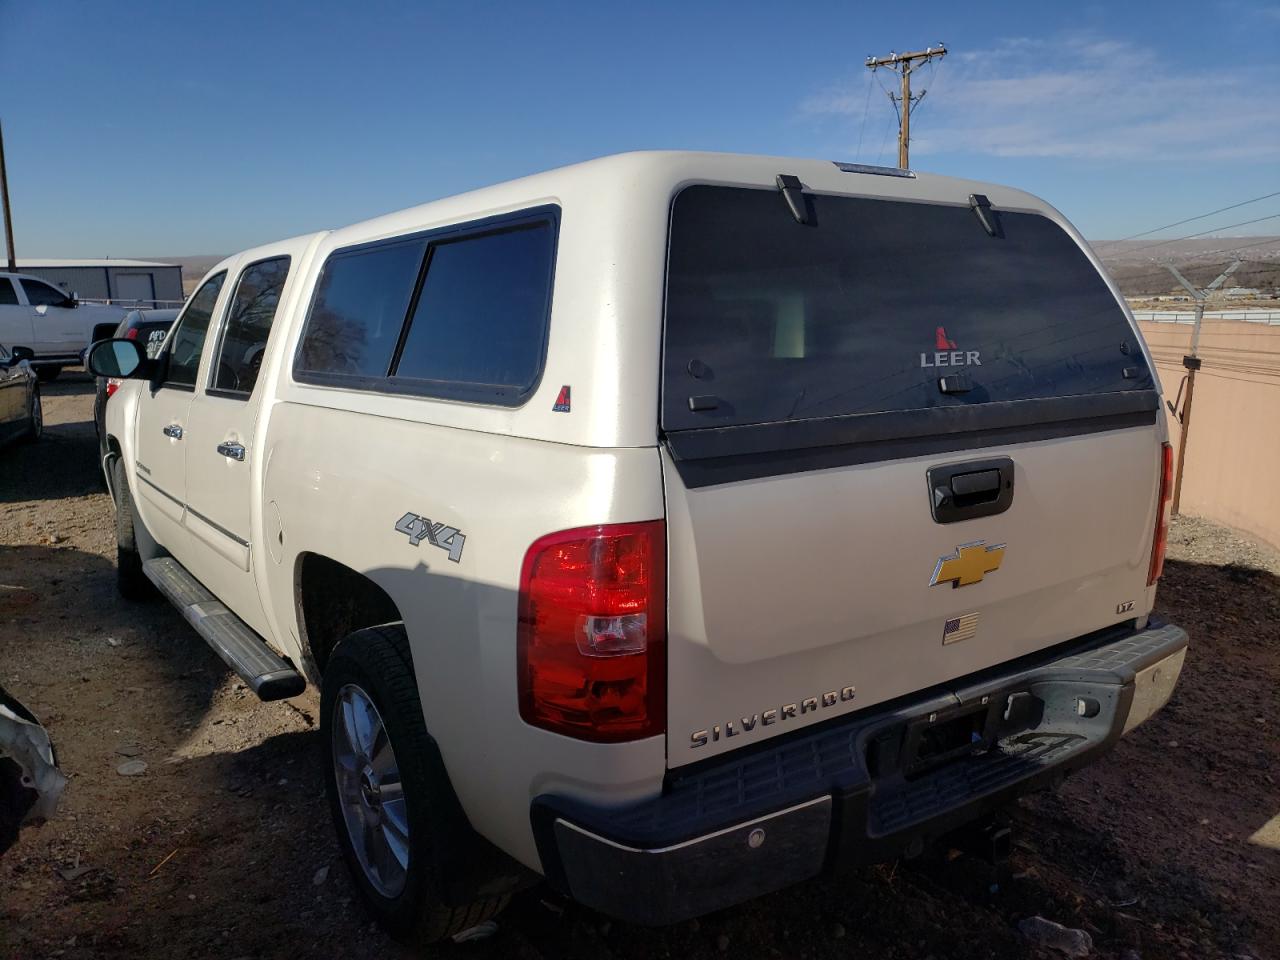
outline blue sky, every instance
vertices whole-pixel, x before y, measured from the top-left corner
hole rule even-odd
[[[959,3],[607,2],[275,2],[163,3],[0,0],[0,94],[19,256],[147,256],[225,253],[282,237],[350,222],[469,188],[608,153],[638,148],[688,148],[894,163],[892,108],[862,65],[863,57],[945,41],[952,52],[923,84],[932,88],[913,118],[913,168],[1016,184],[1048,198],[1094,239],[1115,238],[1280,189],[1280,57],[1280,4],[1263,2]],[[1278,198],[1196,225],[1203,229],[1280,211]],[[1239,232],[1280,234],[1280,217]]]

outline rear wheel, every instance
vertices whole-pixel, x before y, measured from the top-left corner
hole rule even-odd
[[[28,427],[23,439],[28,442],[35,442],[41,438],[43,431],[43,416],[42,401],[38,384],[33,384],[28,415]]]
[[[43,365],[35,368],[38,379],[43,382],[55,381],[62,371],[62,366],[51,366]]]
[[[446,904],[439,895],[439,879],[448,859],[444,852],[468,827],[462,817],[434,743],[427,734],[403,626],[390,625],[360,630],[338,644],[325,667],[321,689],[321,737],[326,757],[326,790],[343,855],[368,908],[387,930],[401,939],[426,942],[442,939],[490,918],[505,906],[508,896],[495,896],[458,906]]]
[[[142,570],[142,558],[137,547],[135,528],[135,512],[123,462],[118,457],[112,464],[113,487],[116,495],[117,570],[117,584],[119,592],[124,598],[133,601],[147,600],[157,595],[155,589]]]

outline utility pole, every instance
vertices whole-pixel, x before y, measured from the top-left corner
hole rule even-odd
[[[3,209],[3,215],[5,226],[5,232],[8,270],[11,274],[16,272],[16,255],[14,247],[11,213],[5,163],[2,126],[0,126],[0,205]]]
[[[947,51],[944,44],[939,43],[922,51],[899,54],[892,52],[886,57],[866,57],[865,66],[873,72],[881,68],[886,68],[900,74],[900,93],[896,98],[892,91],[888,93],[890,101],[895,104],[900,119],[898,165],[902,169],[908,169],[910,133],[910,114],[928,91],[921,91],[917,97],[912,97],[910,78],[913,71],[925,63],[946,55]]]
[[[1227,278],[1241,266],[1242,262],[1238,259],[1203,290],[1192,285],[1172,264],[1161,264],[1195,300],[1195,316],[1190,353],[1183,356],[1183,364],[1187,371],[1185,397],[1180,415],[1174,403],[1169,403],[1169,409],[1180,422],[1179,448],[1171,510],[1173,515],[1179,515],[1186,449],[1190,427],[1196,374],[1201,368],[1201,360],[1198,356],[1198,348],[1201,332],[1205,302],[1213,292],[1217,290]]]

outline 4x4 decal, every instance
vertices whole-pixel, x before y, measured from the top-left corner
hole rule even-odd
[[[466,538],[458,529],[442,523],[434,523],[429,519],[408,511],[395,525],[395,530],[408,536],[410,544],[417,547],[424,539],[431,545],[447,551],[449,559],[455,563],[460,562]]]

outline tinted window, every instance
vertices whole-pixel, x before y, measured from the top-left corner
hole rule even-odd
[[[18,302],[15,291],[9,278],[0,278],[0,306],[5,305],[17,305]]]
[[[21,281],[29,303],[33,306],[62,306],[69,298],[67,294],[47,284],[27,279]]]
[[[153,360],[160,354],[166,336],[171,325],[170,321],[150,323],[139,323],[135,327],[136,332],[132,338],[145,345],[146,355]]]
[[[1151,375],[1121,307],[1082,251],[1061,228],[1039,214],[999,212],[1000,236],[991,237],[968,207],[822,196],[812,197],[816,225],[798,225],[780,194],[770,191],[700,186],[684,190],[673,205],[664,350],[663,425],[668,429],[757,423],[1153,388]],[[967,392],[942,393],[939,377],[961,373],[971,381]]]
[[[296,367],[296,371],[359,377],[386,377],[413,292],[427,241],[417,239],[337,254],[327,262],[320,277]]]
[[[167,384],[194,386],[204,344],[215,305],[226,274],[220,273],[204,283],[192,298],[178,321],[178,328],[171,340],[169,352],[170,356],[166,380]]]
[[[241,274],[229,310],[214,375],[214,388],[248,396],[255,385],[271,326],[277,311],[280,297],[289,269],[290,257],[281,257],[249,265]]]
[[[541,365],[548,313],[553,253],[553,225],[544,221],[507,230],[433,244],[430,254],[425,279],[396,370],[396,377],[486,388],[495,398],[520,396],[536,383]]]

